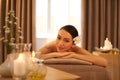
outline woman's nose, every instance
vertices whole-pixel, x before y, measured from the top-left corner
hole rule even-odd
[[[59,41],[59,45],[62,46],[64,45],[64,43],[61,39],[61,41]]]

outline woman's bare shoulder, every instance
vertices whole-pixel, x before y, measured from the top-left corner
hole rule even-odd
[[[85,49],[81,47],[77,46],[73,46],[72,49],[73,51],[81,54],[85,54],[89,55],[91,53],[89,52]]]
[[[56,43],[55,40],[53,41],[48,42],[45,46],[47,47],[51,47],[55,46]]]
[[[51,42],[46,43],[44,46],[39,49],[39,51],[44,52],[42,53],[46,53],[50,52],[55,51],[56,47],[55,49],[55,41],[51,41]]]

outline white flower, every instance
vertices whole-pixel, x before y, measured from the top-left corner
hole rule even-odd
[[[14,14],[12,14],[10,15],[14,17]]]
[[[12,42],[16,41],[14,40],[16,39],[12,37],[10,40]]]
[[[18,37],[21,39],[23,39],[23,36]]]
[[[17,25],[17,22],[14,22],[15,25]]]
[[[12,24],[12,21],[9,21],[10,24]]]
[[[10,28],[6,27],[8,28],[5,28],[5,33],[10,33]]]
[[[3,26],[3,28],[6,28],[6,26]]]
[[[15,43],[10,42],[9,45],[11,45],[11,46],[15,44]]]
[[[74,44],[76,44],[80,43],[81,38],[79,37],[81,36],[76,36],[78,37],[73,38]]]
[[[2,37],[1,39],[0,37],[0,41],[4,40],[4,37]]]
[[[5,39],[4,41],[5,43],[9,41]]]

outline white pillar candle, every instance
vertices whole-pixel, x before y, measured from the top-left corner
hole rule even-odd
[[[26,65],[25,60],[23,56],[23,54],[19,54],[18,58],[15,60],[14,59],[13,67],[14,67],[13,71],[15,76],[24,76],[26,73]]]
[[[35,59],[35,53],[36,52],[32,51],[32,60],[34,63]]]
[[[32,57],[35,58],[35,51],[32,51]]]

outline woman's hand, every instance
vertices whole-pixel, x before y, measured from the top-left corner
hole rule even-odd
[[[68,54],[68,55],[60,57],[63,58],[75,58],[75,54],[76,55],[78,54],[74,52],[64,52]]]
[[[67,56],[68,56],[72,53],[66,52],[57,52],[53,53],[55,58],[61,58]]]

